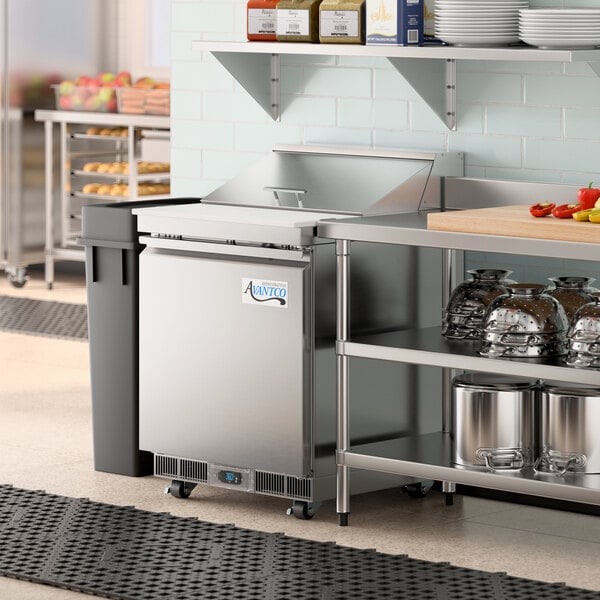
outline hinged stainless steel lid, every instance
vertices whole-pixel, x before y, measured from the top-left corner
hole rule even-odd
[[[312,146],[279,146],[257,163],[250,166],[233,179],[206,196],[203,202],[254,206],[277,207],[345,213],[356,215],[379,214],[416,211],[420,208],[439,208],[441,200],[440,178],[444,176],[463,176],[463,155],[459,153],[447,153]]]

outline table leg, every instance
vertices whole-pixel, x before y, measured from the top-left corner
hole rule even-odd
[[[48,289],[52,289],[54,278],[54,260],[53,256],[54,238],[53,199],[53,121],[44,121],[45,135],[45,239],[45,281]]]
[[[349,468],[343,464],[343,453],[349,450],[350,439],[349,432],[349,358],[341,353],[343,343],[349,339],[350,311],[350,266],[349,251],[350,243],[345,240],[336,240],[337,279],[336,298],[337,296],[336,317],[337,340],[336,347],[337,387],[337,443],[336,452],[337,474],[337,512],[340,526],[348,526],[350,488],[350,479]]]

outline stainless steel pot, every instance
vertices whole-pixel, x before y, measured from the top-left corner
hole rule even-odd
[[[537,448],[537,421],[538,387],[537,382],[522,378],[485,374],[460,375],[453,379],[451,405],[452,411],[453,462],[458,465],[485,468],[491,471],[504,470],[517,470],[534,464]]]
[[[563,475],[570,473],[600,473],[600,389],[581,386],[573,384],[568,386],[562,385],[545,384],[542,388],[541,397],[541,453],[535,465],[536,470]]]

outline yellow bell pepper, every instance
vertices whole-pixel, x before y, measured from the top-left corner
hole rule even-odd
[[[573,213],[572,218],[576,220],[577,221],[589,221],[592,213],[596,212],[600,213],[600,209],[593,208],[591,209],[587,209],[583,210]]]

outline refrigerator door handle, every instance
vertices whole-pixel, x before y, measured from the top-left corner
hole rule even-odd
[[[97,255],[96,250],[97,250],[95,246],[91,246],[91,259],[90,263],[91,269],[91,279],[92,283],[96,283],[98,281],[97,272]]]
[[[121,285],[126,286],[127,284],[127,250],[122,248],[120,252],[121,254]]]

